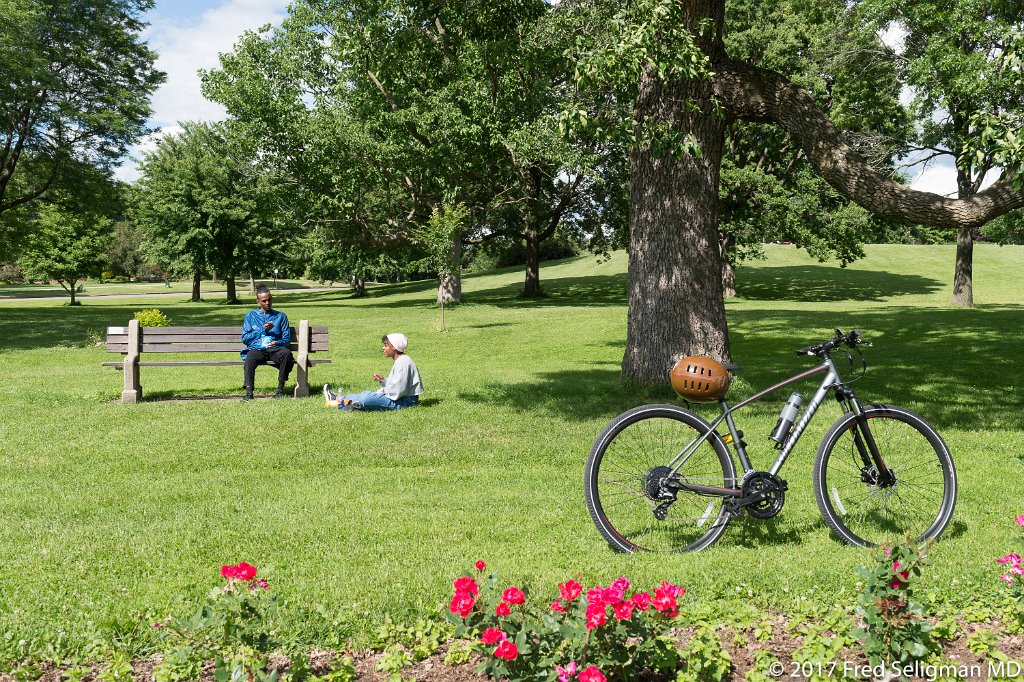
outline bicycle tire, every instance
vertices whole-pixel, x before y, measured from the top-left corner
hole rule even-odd
[[[599,532],[615,550],[628,553],[643,551],[696,551],[706,548],[722,535],[730,518],[723,506],[724,497],[704,496],[683,490],[679,490],[665,520],[655,518],[653,510],[658,504],[646,490],[654,468],[666,466],[687,443],[711,431],[710,425],[698,415],[676,406],[667,404],[636,407],[618,416],[598,436],[588,456],[584,474],[584,492],[588,510]],[[689,480],[716,487],[735,487],[735,464],[718,433],[712,432],[676,474]],[[689,512],[694,516],[678,516]]]
[[[896,484],[889,487],[874,485],[862,478],[864,468],[857,451],[853,436],[856,417],[851,412],[840,418],[825,435],[817,452],[813,472],[814,491],[819,509],[826,523],[837,537],[850,545],[869,547],[901,541],[909,536],[921,541],[938,537],[951,520],[956,503],[957,479],[952,457],[940,434],[920,416],[897,405],[870,405],[863,410],[871,433],[886,464],[896,477]]]

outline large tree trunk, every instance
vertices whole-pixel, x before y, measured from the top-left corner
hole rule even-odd
[[[952,299],[952,305],[962,307],[973,307],[973,285],[972,281],[973,267],[973,232],[971,228],[962,228],[957,230],[957,236],[955,266]]]
[[[226,301],[229,304],[236,304],[240,303],[236,294],[236,284],[235,277],[233,274],[226,276],[225,281],[227,290]]]
[[[461,267],[463,246],[461,236],[456,235],[453,239],[448,257],[448,270],[450,274],[445,275],[440,278],[437,299],[438,305],[447,305],[456,304],[461,301]]]
[[[353,287],[353,293],[355,297],[361,297],[366,294],[365,281],[362,277],[355,277],[352,287]]]
[[[649,149],[634,149],[630,154],[631,192],[627,346],[622,365],[621,379],[647,384],[668,383],[670,368],[679,357],[694,354],[707,355],[722,360],[730,359],[722,283],[722,267],[717,231],[718,185],[725,126],[723,118],[715,113],[711,80],[682,80],[662,83],[648,74],[642,78],[635,106],[636,118],[653,123],[671,120],[674,130],[695,135],[703,154],[699,157],[665,155],[656,159]],[[725,5],[719,0],[697,0],[687,3],[687,22],[691,28],[709,16],[721,27]],[[720,50],[715,32],[707,32],[696,40],[710,55]]]
[[[535,224],[531,220],[525,231],[525,273],[524,298],[535,298],[543,295],[540,285],[539,267],[540,259],[540,233]]]
[[[192,286],[192,292],[190,302],[201,302],[201,278],[202,274],[200,269],[196,268],[193,273]]]

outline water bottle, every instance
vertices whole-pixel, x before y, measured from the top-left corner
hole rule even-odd
[[[794,392],[790,396],[783,408],[781,412],[778,420],[769,438],[780,446],[785,443],[796,420],[803,402],[803,396],[798,392]]]

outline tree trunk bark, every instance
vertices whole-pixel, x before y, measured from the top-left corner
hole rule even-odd
[[[234,275],[228,275],[225,279],[227,289],[226,302],[229,304],[236,304],[240,302],[237,297],[236,292],[236,283]]]
[[[697,354],[730,360],[723,291],[722,266],[717,230],[718,184],[725,125],[724,119],[715,113],[711,80],[660,82],[649,74],[642,77],[634,111],[637,119],[652,123],[671,122],[673,130],[694,135],[702,150],[701,157],[667,154],[656,159],[649,149],[633,149],[630,154],[631,199],[628,292],[627,346],[622,365],[621,379],[646,384],[668,384],[670,367],[682,356]],[[695,0],[687,4],[687,22],[691,30],[706,17],[722,26],[724,5],[720,0]],[[720,38],[713,32],[695,34],[697,42],[710,55],[721,50]]]
[[[457,236],[452,240],[451,249],[448,256],[448,270],[450,274],[443,275],[440,279],[437,297],[437,304],[442,305],[458,304],[461,300],[461,266],[463,246],[461,236]]]
[[[957,230],[957,239],[952,301],[952,306],[965,307],[973,307],[973,232],[971,228],[962,228]]]
[[[76,296],[76,292],[77,280],[72,279],[70,283],[69,289],[70,297],[70,306],[74,306],[77,305]]]
[[[722,263],[723,293],[725,298],[731,298],[736,297],[737,293],[735,287],[735,268],[729,258],[729,254],[735,240],[734,234],[729,233],[720,233],[719,237]]]
[[[356,277],[353,286],[354,297],[361,297],[365,295],[366,291],[365,284],[365,280],[360,277]]]
[[[190,302],[201,302],[201,277],[202,273],[199,269],[195,269],[193,273],[192,288],[192,292]]]
[[[543,295],[540,285],[539,269],[540,255],[540,234],[536,225],[529,223],[525,231],[525,281],[523,294],[525,298],[537,298]]]
[[[255,295],[256,289],[256,285],[253,273],[250,271],[248,275],[249,283],[249,292]]]

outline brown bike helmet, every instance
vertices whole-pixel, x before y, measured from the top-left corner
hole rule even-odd
[[[692,401],[717,401],[726,395],[732,378],[729,372],[723,364],[709,357],[701,356],[688,356],[679,360],[672,369],[670,379],[673,389],[682,397]]]

